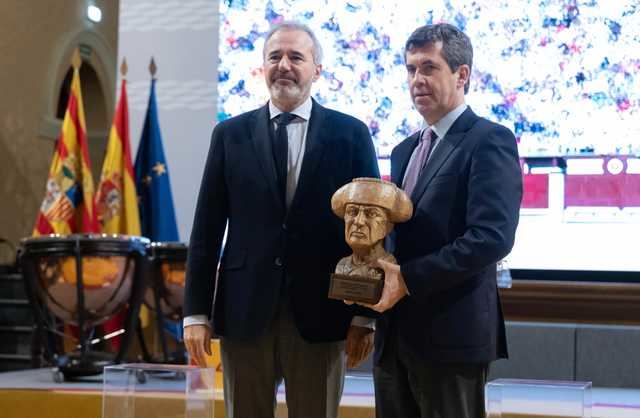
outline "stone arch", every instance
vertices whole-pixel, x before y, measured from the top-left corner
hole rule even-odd
[[[87,128],[89,151],[95,181],[98,181],[115,103],[116,63],[116,54],[98,32],[84,30],[68,36],[64,38],[53,48],[51,70],[46,84],[40,128],[40,136],[56,140],[59,134],[69,89],[72,73],[70,62],[75,48],[79,48],[83,63],[80,69],[81,84]]]

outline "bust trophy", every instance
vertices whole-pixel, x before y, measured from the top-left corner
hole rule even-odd
[[[392,183],[374,178],[357,178],[335,192],[331,200],[332,210],[338,216],[345,220],[345,240],[352,250],[353,254],[339,261],[330,282],[329,298],[374,304],[379,301],[383,286],[384,272],[375,266],[376,260],[380,259],[395,263],[395,257],[384,250],[384,239],[392,230],[395,223],[407,221],[412,216],[413,206],[407,194]]]

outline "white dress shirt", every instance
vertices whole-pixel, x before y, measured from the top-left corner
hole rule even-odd
[[[288,142],[287,179],[286,192],[286,202],[287,208],[289,208],[296,190],[306,146],[306,139],[308,128],[308,122],[310,118],[312,106],[312,101],[310,97],[290,113],[296,116],[287,126]],[[275,118],[283,112],[279,109],[270,101],[269,106],[270,117],[273,125],[274,131],[277,129]]]
[[[448,113],[442,118],[431,126],[428,127],[437,135],[436,141],[432,148],[431,152],[428,158],[427,157],[427,162],[442,139],[446,135],[448,131],[461,114],[466,110],[468,106],[464,103],[463,103]]]

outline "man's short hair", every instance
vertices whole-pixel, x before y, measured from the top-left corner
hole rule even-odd
[[[308,34],[311,39],[313,44],[313,48],[312,52],[315,65],[316,64],[321,64],[322,60],[322,48],[319,42],[311,28],[304,24],[298,22],[292,21],[284,21],[272,27],[271,28],[265,37],[265,41],[264,43],[265,47],[270,38],[277,32],[283,30],[292,30],[302,31]],[[266,52],[263,48],[263,57]]]
[[[420,27],[413,32],[405,43],[405,60],[406,58],[406,53],[414,48],[420,48],[424,46],[433,45],[438,42],[442,42],[441,54],[452,72],[455,72],[461,65],[465,64],[472,70],[473,50],[471,42],[468,36],[453,25],[445,23],[434,24]],[[464,86],[465,95],[469,89],[469,79]]]

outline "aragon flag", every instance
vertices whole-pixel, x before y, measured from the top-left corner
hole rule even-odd
[[[61,132],[57,142],[46,185],[46,193],[39,212],[33,232],[34,236],[50,234],[93,233],[100,232],[95,212],[94,201],[94,185],[91,172],[86,133],[86,127],[79,72],[81,61],[78,50],[73,57],[73,74],[68,102],[63,121]]]
[[[103,233],[134,235],[139,236],[141,232],[134,172],[131,157],[129,133],[129,120],[126,87],[126,81],[124,78],[121,83],[120,96],[111,128],[99,186],[96,197],[97,215]],[[123,62],[123,67],[127,66]]]

